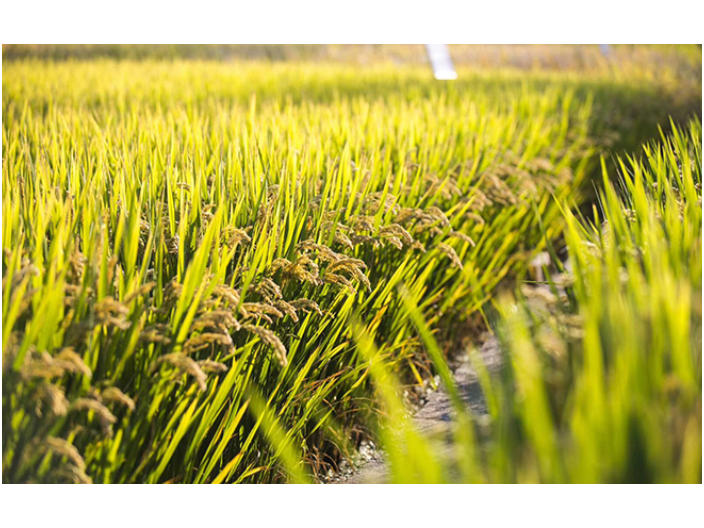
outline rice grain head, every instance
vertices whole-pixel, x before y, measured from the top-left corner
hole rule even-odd
[[[274,301],[274,306],[283,313],[289,316],[294,322],[298,322],[299,320],[295,307],[286,301],[282,299]]]
[[[38,395],[40,402],[47,402],[52,413],[56,416],[63,416],[67,414],[69,407],[69,403],[64,393],[61,388],[51,383],[46,382],[41,384],[38,390]],[[38,415],[42,416],[41,409],[39,409]]]
[[[303,312],[309,313],[313,311],[317,313],[318,315],[323,316],[323,314],[319,306],[315,301],[304,298],[292,300],[289,304],[293,306],[295,309],[305,311]]]
[[[48,436],[44,441],[40,449],[42,451],[46,450],[57,456],[68,459],[75,467],[81,470],[85,470],[85,462],[78,450],[73,444],[64,439],[56,437]]]
[[[223,363],[215,361],[208,359],[197,362],[199,366],[204,372],[209,373],[213,373],[224,372],[228,370],[228,366]]]
[[[442,243],[438,243],[435,247],[441,252],[448,256],[452,264],[459,269],[463,269],[463,265],[456,252],[454,248],[448,244]]]
[[[282,293],[280,288],[272,279],[268,278],[263,278],[257,285],[253,287],[253,291],[257,293],[266,299],[269,300],[273,298],[276,299],[282,299]]]
[[[353,295],[357,293],[357,291],[349,279],[341,275],[333,273],[327,273],[327,272],[323,275],[322,280],[324,283],[337,285],[342,286],[348,289]]]
[[[252,324],[245,324],[242,328],[256,335],[265,343],[271,346],[274,350],[277,359],[282,367],[284,367],[288,365],[287,356],[287,350],[276,334],[272,331],[263,327],[251,325]]]
[[[119,389],[116,387],[108,387],[102,391],[101,395],[104,401],[113,402],[118,403],[128,408],[129,411],[133,411],[135,408],[135,403],[133,399],[125,394]]]
[[[156,370],[160,365],[165,363],[177,369],[181,374],[185,374],[194,378],[201,391],[205,391],[207,387],[206,383],[207,377],[206,375],[200,367],[194,360],[182,353],[170,353],[160,357],[155,361],[151,368],[152,371]]]
[[[20,371],[21,376],[26,379],[35,379],[37,378],[50,379],[63,376],[65,372],[65,368],[59,364],[46,352],[39,353],[30,351],[25,357],[24,363]]]
[[[100,418],[101,422],[108,424],[112,424],[117,421],[116,417],[110,412],[110,410],[97,400],[92,398],[79,398],[73,402],[70,408],[71,411],[92,411]]]
[[[277,318],[282,318],[284,314],[274,306],[267,303],[257,302],[246,302],[241,305],[247,312],[250,316],[259,317],[271,320],[265,315],[271,315]]]
[[[475,248],[476,244],[472,238],[465,234],[461,232],[453,230],[449,235],[451,237],[457,238],[469,244],[471,246]]]
[[[92,374],[91,370],[84,362],[80,355],[78,355],[72,347],[65,347],[56,357],[54,362],[62,367],[67,372],[81,373],[88,378],[91,378]]]
[[[91,478],[87,474],[84,469],[77,467],[74,465],[67,465],[56,469],[51,474],[51,483],[60,481],[61,479],[65,479],[71,483],[78,484],[92,484],[93,482]]]
[[[235,347],[234,346],[232,338],[228,332],[218,333],[206,332],[190,338],[184,343],[183,350],[186,355],[208,347],[212,345],[221,345],[230,350]]]
[[[414,240],[410,233],[399,224],[395,223],[381,228],[377,234],[381,237],[390,236],[398,237],[404,244],[409,245],[413,244]]]

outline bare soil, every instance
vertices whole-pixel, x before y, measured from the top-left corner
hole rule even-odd
[[[436,440],[442,445],[437,446],[440,455],[452,456],[452,427],[455,413],[445,387],[441,385],[438,390],[430,394],[426,403],[413,417],[414,423],[420,433]],[[360,449],[359,461],[356,468],[350,468],[347,473],[331,479],[331,483],[351,484],[368,483],[389,483],[389,469],[383,453],[372,444],[366,443]],[[470,362],[467,354],[457,357],[459,363],[453,375],[462,399],[471,411],[474,418],[481,423],[483,417],[488,417],[488,412],[477,374]],[[492,373],[497,372],[501,365],[501,354],[498,342],[494,336],[489,336],[478,351],[487,369]]]

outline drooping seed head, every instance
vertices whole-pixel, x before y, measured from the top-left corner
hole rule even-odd
[[[281,366],[284,367],[288,365],[287,356],[287,350],[276,334],[272,331],[263,327],[246,324],[242,328],[256,335],[265,343],[272,347]]]

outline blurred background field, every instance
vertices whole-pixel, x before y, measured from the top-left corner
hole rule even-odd
[[[251,60],[286,61],[320,61],[359,64],[387,63],[398,64],[423,64],[428,61],[424,45],[383,45],[377,44],[353,45],[21,45],[3,44],[3,60],[13,60],[33,58],[49,60],[86,60],[100,58],[127,60],[142,60],[146,59],[171,60],[175,59],[236,61]],[[460,66],[489,67],[508,67],[526,69],[544,68],[551,69],[583,69],[603,66],[606,57],[598,45],[474,45],[450,44],[449,49],[455,63]],[[608,60],[615,63],[646,64],[661,66],[677,64],[682,68],[701,72],[701,47],[689,45],[610,45]]]

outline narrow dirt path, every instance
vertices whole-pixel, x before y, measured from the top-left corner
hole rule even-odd
[[[449,455],[451,447],[449,432],[452,424],[454,412],[446,388],[442,386],[430,395],[427,402],[413,417],[414,422],[419,432],[425,435],[435,437],[439,435],[444,438],[444,446],[440,446],[441,455],[443,451]],[[477,374],[469,362],[469,358],[465,356],[454,373],[454,378],[462,399],[472,412],[479,420],[488,413]],[[388,467],[382,452],[376,451],[367,454],[367,461],[358,467],[352,475],[340,479],[335,482],[345,484],[366,483],[388,483]],[[501,355],[497,339],[492,336],[485,341],[479,352],[489,372],[495,372],[499,369],[501,362]]]

